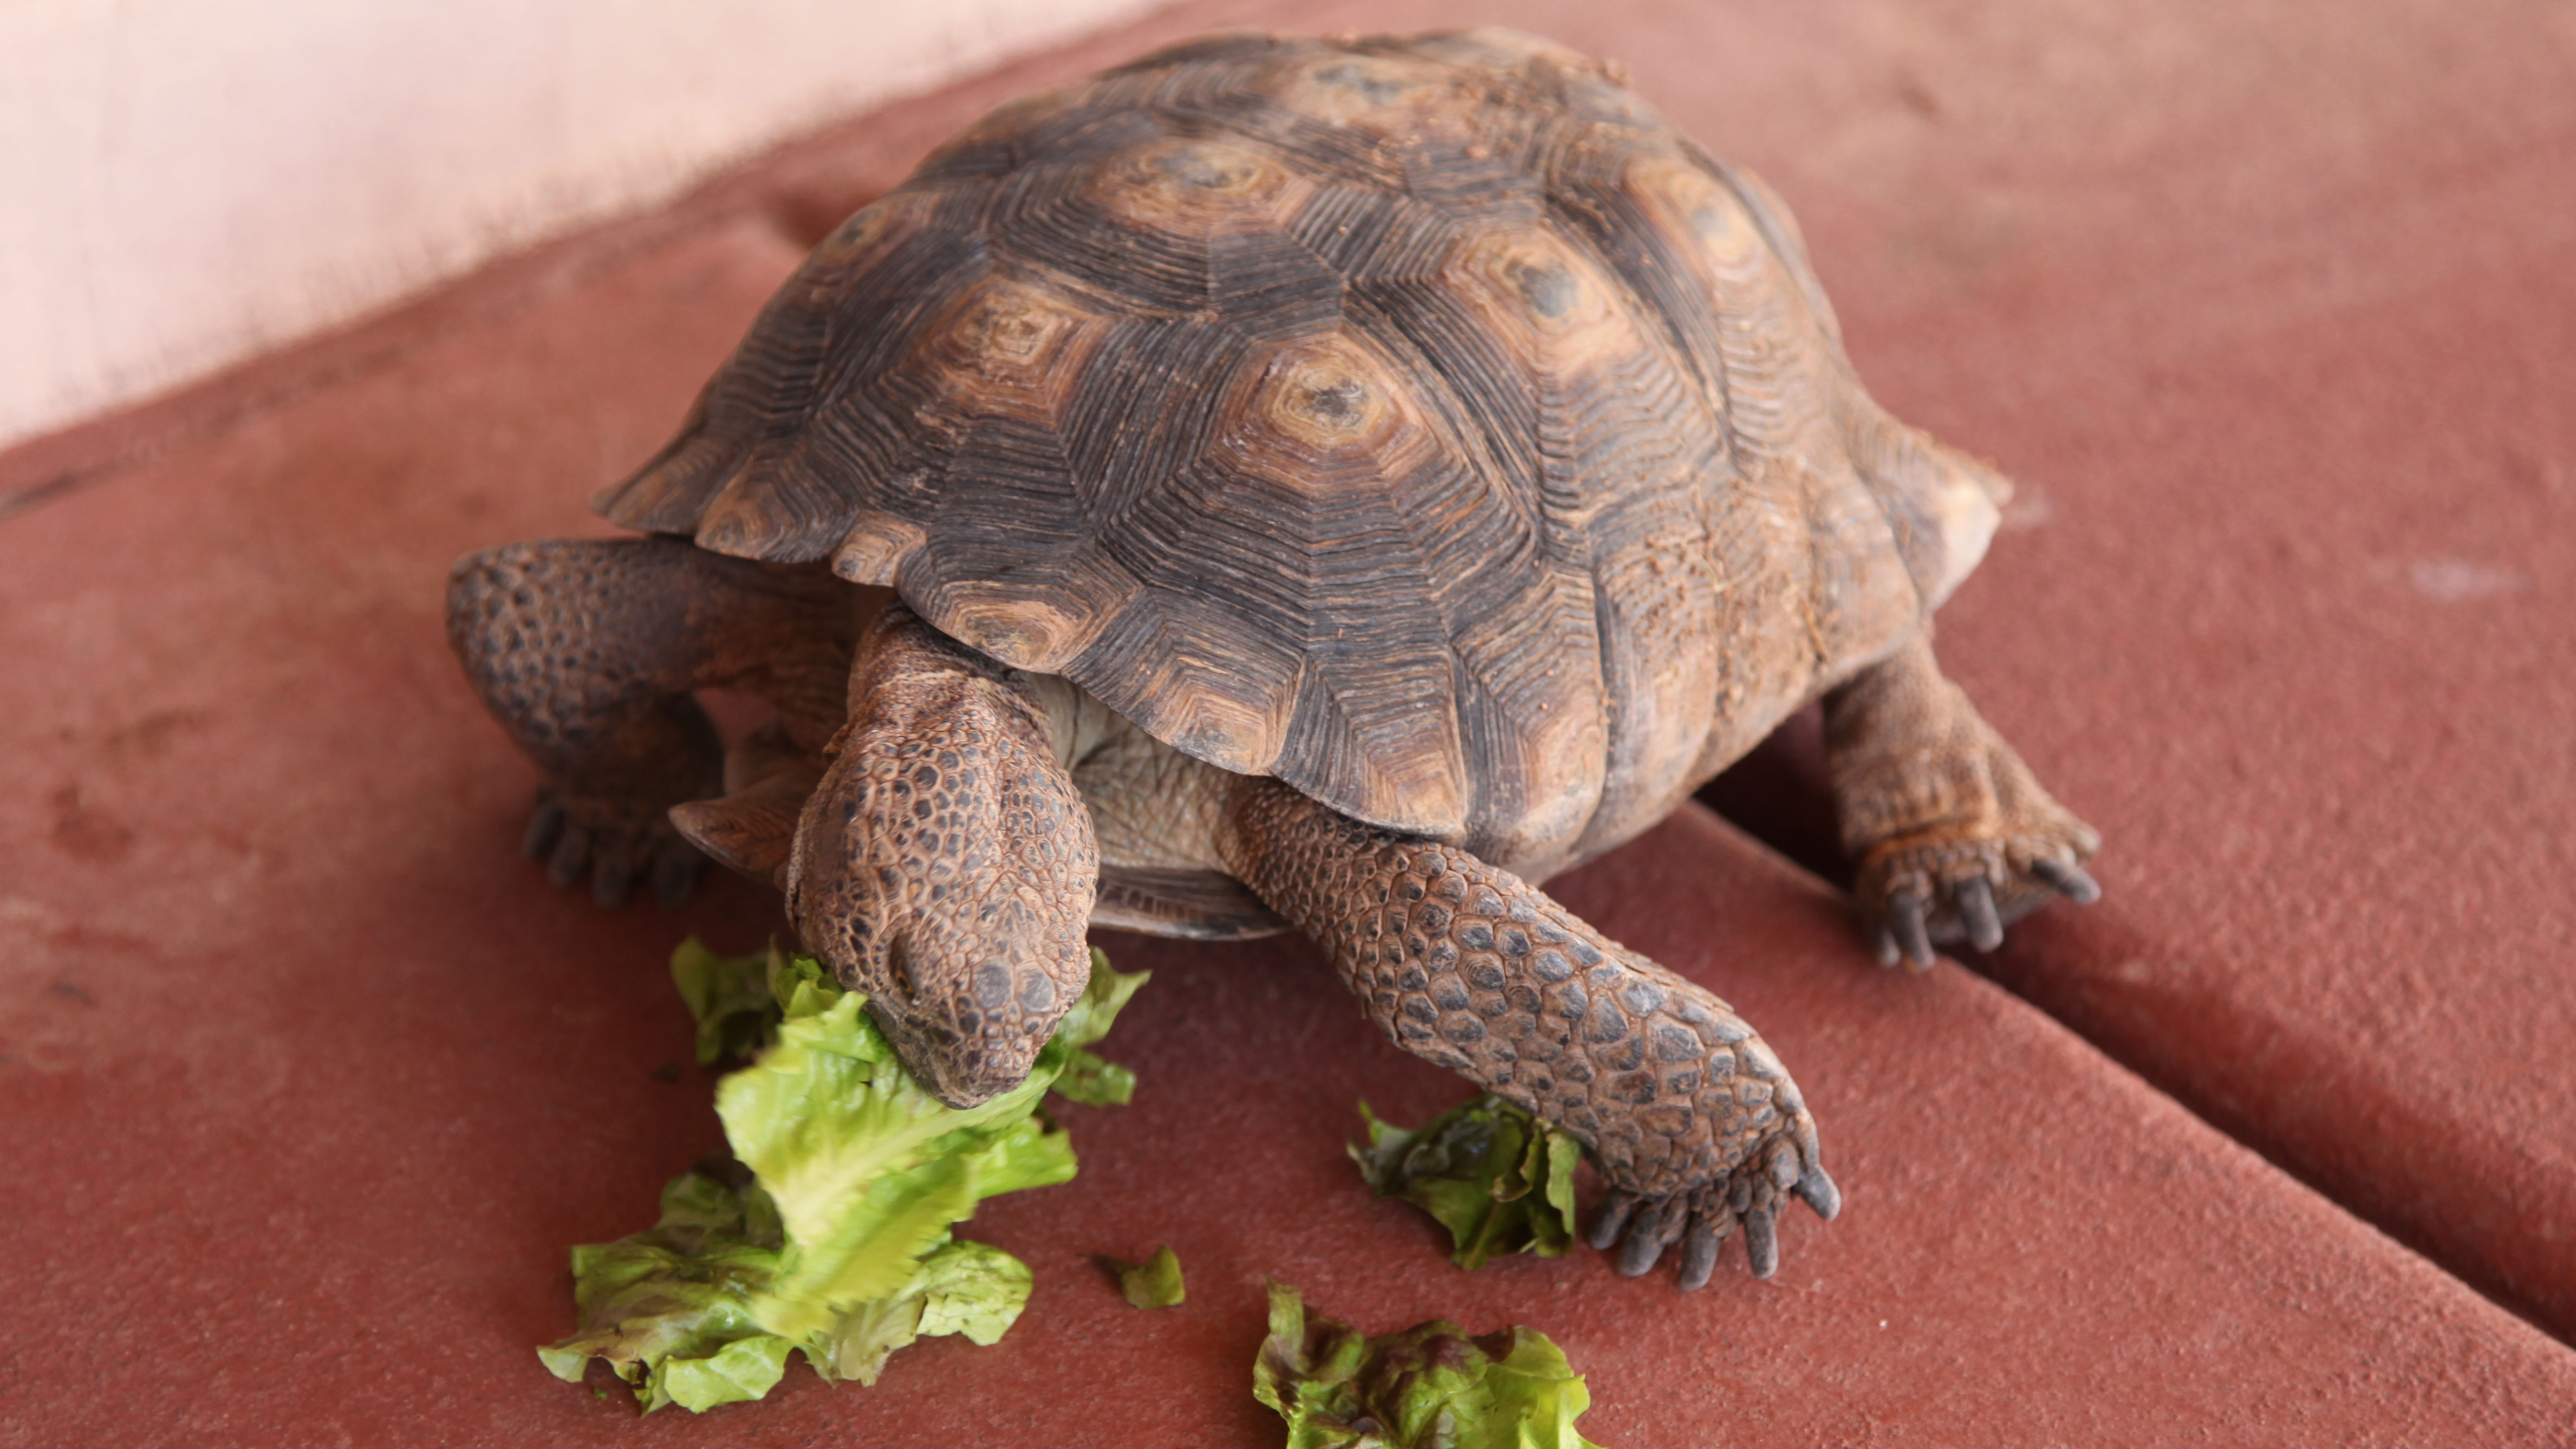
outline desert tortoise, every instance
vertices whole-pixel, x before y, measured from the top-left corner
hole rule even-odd
[[[1615,1190],[1592,1235],[1636,1274],[1681,1240],[1684,1286],[1698,1286],[1739,1223],[1757,1274],[1776,1264],[1775,1210],[1794,1194],[1830,1218],[1838,1201],[1801,1095],[1764,1041],[1711,993],[1605,938],[1529,884],[1636,836],[1808,700],[1824,699],[1833,783],[1884,957],[1929,963],[1933,939],[1999,940],[2002,922],[2058,892],[2088,900],[2094,833],[2052,801],[1933,663],[1928,617],[1982,556],[2008,486],[1990,470],[1891,420],[1857,384],[1789,216],[1768,190],[1678,136],[1601,65],[1534,39],[1482,31],[1340,42],[1236,35],[1190,44],[1003,108],[823,240],[714,378],[674,443],[597,506],[643,539],[513,544],[462,560],[451,582],[450,636],[472,682],[544,774],[527,849],[613,903],[641,876],[678,895],[705,851],[783,888],[794,929],[871,1008],[918,1077],[961,1106],[1013,1086],[1086,979],[1085,923],[1205,938],[1306,931],[1392,1040],[1577,1133]],[[767,695],[777,719],[727,752],[691,692],[718,687]]]

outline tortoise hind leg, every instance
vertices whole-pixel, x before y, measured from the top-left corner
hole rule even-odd
[[[1593,1230],[1596,1247],[1622,1241],[1621,1272],[1643,1274],[1673,1241],[1685,1241],[1681,1283],[1691,1289],[1706,1281],[1720,1240],[1741,1222],[1757,1277],[1776,1268],[1775,1213],[1793,1192],[1830,1218],[1839,1200],[1820,1163],[1814,1125],[1792,1080],[1759,1036],[1715,995],[1609,940],[1530,884],[1457,848],[1374,828],[1336,813],[1273,779],[1247,779],[1229,799],[1219,845],[1230,869],[1271,907],[1318,942],[1369,1015],[1399,1047],[1456,1071],[1578,1136],[1617,1192]]]
[[[450,642],[482,700],[541,770],[541,794],[522,844],[560,887],[589,879],[596,899],[613,906],[647,873],[666,902],[688,894],[702,859],[673,829],[666,813],[676,804],[722,793],[722,746],[692,690],[743,687],[779,704],[781,724],[820,745],[838,723],[849,648],[851,593],[837,581],[713,555],[678,539],[520,542],[467,556],[451,571],[447,619]]]
[[[2099,834],[2052,799],[2013,750],[1983,721],[1958,687],[1940,675],[1927,633],[1827,695],[1824,704],[1826,751],[1845,847],[1855,865],[1854,893],[1878,923],[1881,963],[1930,967],[1933,942],[1966,942],[1983,951],[2000,945],[2005,925],[2061,894],[2081,904],[2097,898],[2100,890],[2082,868],[2099,847]]]

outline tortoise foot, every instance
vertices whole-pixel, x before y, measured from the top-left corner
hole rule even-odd
[[[2101,889],[2083,867],[2100,843],[2095,831],[2050,801],[2044,808],[2020,819],[1958,827],[1938,827],[1879,844],[1865,854],[1853,890],[1875,927],[1878,958],[1883,967],[1904,962],[1917,971],[1932,965],[1934,946],[1966,944],[1983,953],[2001,946],[2005,927],[2059,896],[2083,905],[2099,900]]]
[[[1715,1178],[1676,1190],[1655,1193],[1617,1186],[1595,1217],[1587,1239],[1595,1249],[1617,1251],[1616,1268],[1623,1276],[1636,1277],[1651,1271],[1669,1246],[1681,1243],[1678,1287],[1693,1291],[1710,1281],[1722,1242],[1741,1226],[1752,1276],[1767,1280],[1780,1263],[1776,1221],[1790,1199],[1804,1200],[1822,1219],[1832,1220],[1840,1210],[1840,1191],[1821,1163],[1815,1126],[1795,1086],[1757,1037],[1737,1048],[1739,1070],[1733,1111],[1707,1125],[1722,1148],[1737,1149],[1732,1165]],[[1604,1160],[1600,1165],[1615,1184],[1625,1175],[1620,1164]]]
[[[1919,638],[1826,697],[1826,745],[1846,849],[1856,864],[1854,893],[1875,930],[1881,965],[1932,966],[1934,945],[1964,943],[1984,952],[2000,946],[2005,926],[2059,895],[2086,905],[2101,893],[2083,867],[2101,845],[2098,833],[2051,798],[2016,752],[1980,717],[1961,690],[1940,675],[1927,639]]]
[[[706,858],[671,825],[666,808],[627,798],[600,799],[550,787],[542,789],[521,841],[524,855],[547,866],[548,879],[559,889],[571,889],[587,880],[594,900],[603,907],[621,906],[638,882],[649,880],[658,900],[667,906],[680,904],[695,890]]]
[[[1596,1215],[1587,1239],[1596,1250],[1617,1252],[1616,1268],[1623,1276],[1638,1277],[1651,1271],[1669,1246],[1681,1244],[1677,1285],[1684,1292],[1700,1289],[1710,1280],[1723,1242],[1741,1226],[1752,1277],[1766,1280],[1776,1273],[1779,1261],[1777,1220],[1791,1198],[1803,1201],[1821,1218],[1830,1221],[1840,1213],[1840,1190],[1822,1166],[1806,1159],[1794,1144],[1783,1137],[1724,1179],[1689,1191],[1655,1196],[1614,1190]]]

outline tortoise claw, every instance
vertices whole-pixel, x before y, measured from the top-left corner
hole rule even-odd
[[[533,861],[547,861],[553,852],[567,822],[567,813],[561,805],[551,800],[543,800],[531,814],[524,831],[521,846],[522,856]]]
[[[2002,945],[2003,929],[1991,883],[1981,875],[1960,881],[1953,889],[1953,901],[1972,946],[1980,952],[1991,952]]]
[[[1587,1240],[1592,1249],[1605,1251],[1618,1242],[1639,1201],[1637,1195],[1615,1189],[1596,1215]]]
[[[548,864],[548,880],[558,889],[567,889],[582,879],[590,863],[592,836],[588,829],[578,824],[567,823],[560,833]]]
[[[2079,866],[2046,857],[2031,861],[2029,872],[2064,897],[2079,905],[2089,905],[2101,899],[2101,887]]]
[[[1743,1220],[1748,1258],[1752,1276],[1758,1280],[1771,1278],[1776,1273],[1779,1262],[1779,1252],[1773,1215],[1767,1208],[1756,1207],[1746,1213]]]
[[[1926,919],[1928,903],[1922,896],[1908,892],[1896,895],[1888,901],[1889,931],[1905,960],[1916,970],[1928,970],[1935,962]]]
[[[1802,1144],[1779,1139],[1724,1178],[1684,1192],[1658,1197],[1615,1191],[1594,1221],[1589,1239],[1596,1248],[1618,1247],[1614,1267],[1624,1277],[1638,1277],[1652,1270],[1668,1246],[1681,1243],[1677,1287],[1692,1292],[1710,1282],[1724,1240],[1740,1225],[1744,1228],[1748,1263],[1756,1279],[1773,1277],[1779,1265],[1778,1216],[1780,1206],[1794,1195],[1827,1221],[1840,1213],[1839,1190],[1814,1156],[1812,1142]]]
[[[1639,1277],[1653,1268],[1667,1245],[1677,1233],[1668,1232],[1668,1219],[1687,1216],[1688,1208],[1677,1197],[1648,1201],[1630,1223],[1617,1260],[1617,1271],[1624,1277]]]
[[[1682,1261],[1677,1281],[1678,1287],[1685,1292],[1694,1291],[1706,1285],[1712,1275],[1726,1230],[1720,1227],[1705,1213],[1694,1213],[1685,1234]]]
[[[1838,1187],[1820,1165],[1810,1165],[1795,1187],[1795,1194],[1808,1205],[1822,1220],[1831,1221],[1837,1216],[1841,1208],[1841,1199]]]
[[[612,840],[595,847],[591,876],[593,901],[604,909],[621,906],[631,892],[634,881],[634,871],[625,842]]]
[[[571,889],[587,882],[592,899],[603,908],[617,908],[648,880],[663,905],[676,905],[688,897],[700,876],[704,857],[670,825],[666,813],[652,811],[625,799],[599,799],[549,788],[542,794],[524,829],[520,849],[528,858],[544,863],[549,881],[558,889]]]

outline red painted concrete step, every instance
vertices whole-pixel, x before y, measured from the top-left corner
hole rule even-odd
[[[563,1247],[642,1226],[660,1183],[718,1140],[701,1076],[655,1080],[690,1038],[658,963],[685,929],[746,946],[776,927],[772,903],[734,882],[680,916],[557,897],[509,850],[530,777],[455,678],[436,614],[445,563],[493,540],[585,530],[579,500],[649,452],[796,254],[774,223],[804,235],[978,105],[1248,7],[1203,8],[905,109],[657,218],[546,252],[237,385],[198,395],[192,432],[133,417],[0,464],[77,484],[0,525],[0,820],[0,1149],[16,1204],[0,1289],[18,1313],[0,1443],[790,1443],[837,1435],[1027,1443],[1276,1443],[1246,1389],[1265,1272],[1377,1330],[1435,1315],[1546,1328],[1592,1376],[1602,1442],[2546,1442],[2576,1434],[2576,1357],[2259,1161],[2033,1010],[1951,967],[1917,980],[1868,968],[1829,894],[1696,812],[1560,885],[1602,927],[1728,995],[1779,1047],[1816,1105],[1850,1206],[1838,1224],[1790,1223],[1781,1278],[1755,1285],[1731,1265],[1699,1296],[1616,1279],[1594,1254],[1458,1274],[1411,1210],[1367,1199],[1339,1154],[1360,1095],[1404,1121],[1456,1100],[1464,1085],[1380,1045],[1305,947],[1109,942],[1123,964],[1159,972],[1113,1043],[1146,1083],[1131,1109],[1075,1113],[1083,1179],[992,1204],[974,1229],[1038,1268],[1030,1317],[994,1349],[943,1341],[909,1351],[874,1391],[792,1380],[769,1405],[647,1426],[544,1376],[529,1349],[569,1321]],[[2301,355],[2271,339],[2314,315],[2361,319],[2355,354],[2422,337],[2458,376],[2403,375],[2472,431],[2505,382],[2548,376],[2555,333],[2474,284],[2554,285],[2492,233],[2462,243],[2479,264],[2416,284],[2405,216],[2363,250],[2366,311],[2333,298],[2249,329],[2249,282],[2169,235],[2115,247],[2131,196],[2237,194],[2154,121],[2203,114],[2170,94],[2107,139],[1978,117],[2073,87],[2093,103],[2227,41],[2297,34],[2294,17],[2157,21],[2156,45],[2032,51],[2027,7],[1967,10],[1937,43],[1856,6],[1755,13],[1524,4],[1494,17],[1623,56],[1684,124],[1792,186],[1871,377],[1900,409],[2036,480],[2055,517],[2012,535],[1945,621],[1944,654],[2065,795],[2113,835],[2111,903],[2026,924],[2005,964],[2132,1057],[2213,1034],[2223,1050],[2148,1061],[2177,1090],[2242,1083],[2243,1121],[2340,1132],[2355,1195],[2547,1202],[2565,1122],[2543,1052],[2558,978],[2535,861],[2494,851],[2562,796],[2534,711],[2555,700],[2545,503],[2456,541],[2423,415],[2320,332]],[[2456,599],[2525,632],[2353,624],[2375,575],[2336,570],[2354,508],[2397,549],[2526,571],[2531,588]],[[2240,392],[2325,411],[2330,458],[2418,464],[2402,518],[2340,496],[2322,511]],[[2381,690],[2398,683],[2471,691],[2516,734],[2435,765],[2391,748],[2456,710]],[[1952,192],[2029,154],[1990,272],[1946,252]],[[1191,1267],[1192,1303],[1169,1316],[1128,1310],[1085,1254],[1136,1255],[1167,1240]],[[2522,217],[2530,147],[2451,185],[2460,215]],[[2342,232],[2266,161],[2275,254]],[[1870,208],[1914,159],[1935,176],[1918,254]],[[2456,853],[2511,922],[2421,885],[2410,837]],[[2313,83],[2277,44],[2242,46],[2220,89]],[[2542,1217],[2487,1237],[2418,1235],[2451,1263],[2541,1240]],[[1299,11],[1297,25],[1436,23],[1464,6]],[[2280,659],[2327,660],[2340,714],[2301,711]],[[2205,280],[2160,313],[2143,301],[2147,260]],[[2364,833],[2322,830],[2298,809],[2322,780]],[[2393,591],[2471,579],[2398,552]],[[2287,575],[2254,578],[2245,539],[2279,537]],[[2436,950],[2443,923],[2531,956]],[[2237,359],[2222,389],[2174,371]],[[2501,336],[2511,368],[2460,340]],[[2461,1130],[2480,1095],[2508,1108]]]
[[[2576,1334],[2576,852],[2576,430],[2576,39],[2554,7],[2373,4],[2263,7],[1977,6],[1955,35],[1907,52],[1906,82],[1939,103],[1913,125],[1847,118],[1859,157],[1793,156],[1773,179],[1798,203],[1864,375],[1899,414],[1997,459],[2027,485],[1986,565],[1941,617],[1943,660],[2064,799],[2105,831],[2100,908],[2039,918],[1981,967],[2260,1151],[2565,1338]],[[1829,835],[1806,737],[1771,760],[1808,766],[1804,804],[1739,776],[1718,799],[1808,859]]]

